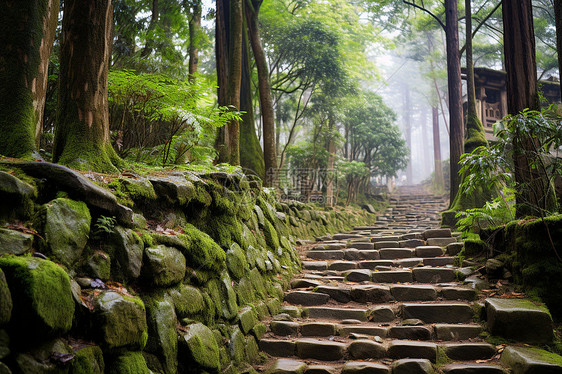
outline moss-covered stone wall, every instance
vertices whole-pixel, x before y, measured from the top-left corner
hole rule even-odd
[[[305,204],[279,202],[273,192],[241,174],[220,172],[200,174],[181,172],[118,176],[88,174],[89,179],[69,169],[53,164],[27,162],[15,164],[4,164],[0,173],[0,199],[14,205],[14,209],[0,209],[0,373],[154,373],[251,372],[250,364],[260,360],[257,342],[267,330],[260,320],[278,312],[289,280],[301,267],[295,245],[297,238],[307,239],[373,222],[375,217],[363,211],[324,210]],[[25,209],[16,209],[18,204],[25,204]]]
[[[516,282],[523,285],[529,290],[534,292],[546,303],[555,319],[562,320],[562,299],[559,292],[562,288],[562,215],[556,215],[539,219],[513,221],[503,227],[487,229],[480,233],[481,238],[490,245],[497,254],[501,254],[501,259],[505,261],[510,268]]]

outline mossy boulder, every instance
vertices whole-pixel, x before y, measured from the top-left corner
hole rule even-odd
[[[182,242],[180,249],[187,259],[187,266],[194,268],[200,268],[218,272],[223,270],[225,267],[225,260],[226,258],[224,250],[208,235],[190,224],[183,227],[185,233],[177,236]]]
[[[220,365],[219,348],[213,332],[206,326],[200,323],[195,323],[187,326],[186,331],[180,338],[180,345],[184,353],[181,357],[188,360],[187,367],[192,362],[200,367],[199,373],[202,370],[212,372],[218,372],[220,369]]]
[[[267,221],[265,221],[265,225],[263,231],[267,245],[273,250],[276,250],[279,246],[279,240],[276,229],[275,228],[271,222]]]
[[[116,261],[112,262],[114,275],[119,281],[127,281],[136,279],[140,276],[143,261],[144,243],[138,234],[132,230],[117,226],[111,236],[110,242],[106,244],[106,249],[110,252],[110,256]]]
[[[177,373],[177,358],[178,348],[177,346],[178,338],[176,330],[177,320],[173,304],[169,301],[165,300],[158,300],[154,299],[146,302],[148,329],[148,340],[145,350],[156,355],[160,365],[163,369],[165,374],[173,374]]]
[[[110,278],[111,266],[111,260],[110,255],[102,251],[98,250],[92,253],[89,257],[86,264],[86,270],[88,274],[94,278],[98,278],[104,281],[108,280]]]
[[[219,283],[220,297],[220,305],[222,317],[226,319],[230,320],[236,317],[238,310],[237,299],[236,294],[232,286],[232,281],[226,272],[224,272]]]
[[[180,284],[167,290],[167,294],[174,306],[176,314],[180,319],[188,317],[188,318],[192,318],[203,313],[206,305],[202,293],[196,288],[192,286],[181,283]]]
[[[241,247],[237,243],[233,243],[230,248],[226,253],[226,264],[230,274],[234,279],[238,280],[242,278],[249,269],[249,266],[244,253]]]
[[[71,328],[75,305],[72,295],[69,277],[65,271],[53,262],[34,257],[8,255],[0,258],[0,268],[4,272],[10,290],[18,290],[12,293],[13,307],[10,328],[18,332],[14,336],[17,340],[24,339],[29,343],[37,338],[44,340],[45,336],[53,335],[66,332]]]
[[[18,219],[26,220],[33,214],[33,200],[37,194],[35,188],[31,185],[22,181],[18,178],[10,174],[0,170],[0,201],[3,201],[0,205],[0,222],[7,220]]]
[[[238,301],[238,305],[242,306],[247,305],[255,301],[256,297],[254,288],[248,277],[244,277],[234,286]]]
[[[141,202],[145,202],[155,200],[157,196],[153,186],[148,179],[142,178],[132,179],[134,178],[120,178],[111,183],[118,184],[119,190],[124,193],[134,201],[137,203]]]
[[[8,334],[6,330],[0,330],[0,360],[1,360],[7,357],[10,353],[10,339]]]
[[[109,362],[108,367],[108,374],[151,374],[151,372],[148,368],[145,360],[141,352],[127,352],[115,357]]]
[[[84,347],[80,347],[78,350],[74,351],[75,358],[72,361],[69,374],[103,374],[105,369],[105,365],[102,351],[100,347],[95,345],[89,345]]]
[[[163,245],[144,249],[144,265],[143,270],[145,278],[150,282],[158,286],[168,286],[179,282],[184,278],[186,270],[186,259],[179,250],[173,247],[167,247]]]
[[[18,231],[2,228],[0,228],[0,254],[14,254],[18,255],[23,254],[27,252],[31,249],[33,242],[33,235],[23,233]]]
[[[0,326],[4,325],[10,321],[13,306],[11,294],[4,272],[0,268]]]
[[[230,356],[232,361],[237,365],[246,360],[246,342],[245,337],[242,331],[237,327],[236,327],[232,333],[230,340],[229,349]]]
[[[91,217],[88,208],[84,202],[71,200],[66,198],[57,198],[43,205],[36,220],[40,231],[45,239],[48,252],[55,260],[66,266],[71,267],[80,257],[86,245],[89,236],[91,221]]]
[[[71,366],[59,361],[51,360],[52,357],[63,357],[72,354],[73,350],[65,343],[62,340],[58,339],[43,343],[28,351],[21,353],[15,354],[15,372],[23,374],[68,374]]]
[[[145,308],[143,301],[139,298],[121,294],[115,291],[102,291],[94,300],[96,323],[95,325],[100,339],[103,343],[104,347],[111,349],[126,347],[136,349],[143,349],[146,344],[148,336]]]
[[[238,312],[239,320],[239,324],[242,332],[247,335],[251,330],[258,322],[256,312],[250,307],[244,307]]]

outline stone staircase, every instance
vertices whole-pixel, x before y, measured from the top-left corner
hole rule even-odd
[[[396,196],[388,209],[373,226],[357,227],[353,232],[324,237],[320,241],[307,243],[301,248],[303,271],[298,278],[292,280],[281,311],[269,323],[268,331],[259,342],[260,349],[272,358],[263,369],[271,373],[327,374],[331,373],[354,374],[414,374],[418,373],[483,374],[509,373],[513,360],[502,360],[497,347],[482,339],[483,326],[478,322],[482,308],[494,314],[497,304],[492,299],[484,305],[479,301],[475,285],[478,281],[470,268],[455,267],[455,256],[463,247],[449,229],[437,229],[440,210],[447,204],[444,198],[414,194]],[[562,366],[543,362],[536,371],[514,370],[514,374],[533,373],[561,373]],[[521,356],[526,354],[517,347],[509,347],[510,356],[522,361]],[[468,277],[472,282],[461,282],[457,279]],[[545,316],[542,311],[536,321]]]

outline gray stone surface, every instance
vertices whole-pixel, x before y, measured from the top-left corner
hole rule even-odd
[[[282,336],[297,336],[299,329],[299,323],[295,322],[287,321],[272,321],[269,325],[270,329],[275,335]]]
[[[360,250],[352,248],[344,250],[344,259],[349,261],[372,260],[376,260],[380,258],[380,254],[378,250]]]
[[[444,374],[506,374],[506,371],[502,367],[498,365],[480,364],[450,364],[440,367]]]
[[[386,348],[382,344],[374,342],[375,341],[364,339],[359,339],[361,340],[356,340],[350,343],[347,351],[352,359],[377,359],[385,357],[386,353]]]
[[[369,319],[373,322],[389,322],[394,320],[396,316],[395,315],[394,311],[389,307],[383,306],[379,306],[374,308],[370,309],[369,313],[370,315]]]
[[[423,232],[423,236],[425,239],[434,238],[440,238],[451,237],[451,230],[447,228],[440,228],[438,229],[433,229],[427,230]]]
[[[296,341],[296,347],[297,357],[305,359],[307,358],[325,361],[336,361],[341,359],[344,357],[346,350],[346,344],[337,342],[312,339],[300,339]]]
[[[427,285],[394,285],[389,288],[392,295],[397,301],[431,301],[436,299],[437,293],[434,286]]]
[[[537,306],[528,300],[520,299],[510,299],[488,298],[485,303],[487,315],[488,329],[492,334],[500,336],[517,341],[527,343],[546,343],[552,341],[553,337],[553,329],[552,318],[544,307]]]
[[[368,313],[367,309],[349,308],[322,307],[321,307],[309,307],[308,309],[309,317],[313,318],[332,319],[342,320],[349,319],[354,319],[362,321],[366,321],[367,319]]]
[[[440,290],[440,294],[444,299],[451,300],[466,300],[473,301],[476,297],[476,292],[473,288],[459,287],[445,287]]]
[[[23,254],[31,249],[33,242],[33,235],[24,233],[17,231],[4,228],[0,228],[0,254],[12,254],[19,255]]]
[[[395,326],[390,328],[388,333],[388,337],[394,339],[419,340],[431,340],[431,330],[424,326]]]
[[[456,280],[456,274],[454,269],[450,268],[443,268],[423,267],[415,268],[412,270],[414,279],[418,282],[423,283],[436,283],[451,282]]]
[[[466,340],[478,337],[482,331],[482,327],[479,325],[445,324],[435,324],[434,327],[435,335],[438,340],[448,341],[459,340]]]
[[[306,363],[290,359],[278,359],[272,366],[268,371],[269,374],[304,374],[307,368]]]
[[[337,332],[337,326],[335,323],[323,322],[311,322],[307,323],[303,323],[301,326],[301,336],[309,336],[324,337],[335,336]]]
[[[375,247],[375,249],[397,248],[401,247],[398,241],[378,241],[374,243]]]
[[[380,250],[380,255],[381,259],[395,259],[410,258],[414,257],[415,253],[413,249],[403,248],[385,248]]]
[[[288,340],[266,339],[261,339],[259,342],[259,346],[260,350],[271,355],[275,357],[290,357],[295,355],[296,348],[295,342]]]
[[[372,326],[366,326],[363,324],[355,326],[341,326],[339,330],[339,334],[343,337],[347,337],[351,334],[361,334],[371,336],[378,336],[382,338],[387,338],[387,333],[388,327]]]
[[[496,354],[496,349],[493,345],[486,343],[468,343],[464,342],[462,343],[457,343],[447,344],[443,346],[446,354],[450,359],[459,361],[480,360],[484,360],[489,359]]]
[[[392,358],[398,359],[405,358],[415,358],[426,359],[435,362],[437,354],[437,345],[434,343],[414,341],[409,341],[393,340],[390,344],[388,348],[388,356]]]
[[[421,257],[435,257],[442,256],[444,253],[443,248],[439,246],[419,246],[415,248],[415,250],[416,256]]]
[[[285,294],[285,301],[292,304],[307,306],[323,305],[329,300],[330,296],[322,293],[303,291],[292,291]]]
[[[318,270],[322,271],[327,269],[328,263],[327,261],[303,261],[302,263],[303,269],[308,270]]]
[[[376,363],[366,362],[347,362],[342,369],[341,374],[390,374],[390,368],[384,365]]]
[[[351,293],[351,297],[354,301],[362,303],[372,302],[373,303],[384,303],[389,301],[393,299],[389,287],[378,285],[358,285],[356,286],[352,286],[350,291]]]
[[[385,271],[373,272],[372,278],[375,282],[384,283],[408,283],[413,281],[412,271],[407,270],[399,270],[401,271],[395,270],[397,271]]]
[[[328,269],[330,270],[339,271],[344,271],[354,269],[357,267],[357,263],[352,261],[333,261],[328,265]]]
[[[347,303],[347,302],[351,301],[351,294],[350,289],[342,286],[320,286],[316,288],[316,292],[326,294],[331,298],[336,301],[343,303]]]
[[[341,250],[329,250],[321,251],[317,250],[313,251],[312,250],[307,252],[307,257],[311,259],[318,260],[343,260],[344,256],[344,252]]]
[[[473,311],[469,304],[422,304],[404,303],[402,307],[403,309],[403,314],[404,318],[416,318],[428,323],[465,323],[471,321],[473,317]]]
[[[426,359],[401,359],[393,362],[391,366],[392,374],[431,374],[435,373],[432,365],[430,361]]]
[[[503,350],[501,357],[501,361],[512,369],[514,374],[558,374],[562,373],[562,357],[538,348],[508,346]]]
[[[356,270],[352,270],[345,273],[345,277],[346,281],[353,282],[357,282],[357,283],[365,281],[370,281],[371,279],[371,271],[367,269],[358,269]]]
[[[453,243],[457,241],[456,238],[448,237],[441,237],[437,238],[428,238],[426,243],[430,246],[435,246],[446,247],[448,244]]]

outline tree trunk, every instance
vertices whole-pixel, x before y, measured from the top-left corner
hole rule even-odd
[[[112,172],[117,171],[113,163],[119,161],[110,143],[108,105],[108,70],[112,42],[111,35],[113,23],[111,0],[65,0],[62,33],[60,65],[60,83],[57,123],[53,156],[54,161],[76,168],[104,172]]]
[[[409,87],[405,83],[403,86],[403,102],[404,124],[404,130],[406,145],[409,150],[409,158],[407,167],[406,172],[406,180],[408,185],[413,185],[412,176],[413,173],[412,168],[412,144],[411,135],[412,131],[411,126],[411,104]]]
[[[276,133],[275,124],[275,116],[269,78],[269,70],[267,64],[266,56],[262,44],[259,30],[258,15],[262,0],[252,0],[253,9],[248,9],[246,14],[248,21],[249,36],[258,74],[258,85],[260,101],[260,108],[262,116],[263,138],[264,149],[263,150],[266,175],[270,176],[264,180],[264,185],[269,186],[274,186],[276,181],[277,169]]]
[[[192,83],[195,79],[194,75],[196,74],[198,69],[199,56],[199,43],[201,31],[201,25],[202,7],[201,0],[194,0],[191,5],[191,12],[189,20],[189,43],[190,41],[189,50],[189,62],[188,64],[189,80]]]
[[[458,190],[460,182],[458,163],[464,147],[464,132],[462,108],[462,101],[461,78],[459,51],[458,25],[457,6],[457,1],[445,1],[446,25],[447,72],[448,76],[450,128],[450,201],[453,202]]]
[[[153,37],[154,37],[153,33],[158,23],[159,17],[159,0],[152,0],[151,19],[147,29],[147,40],[146,38],[145,46],[141,52],[140,57],[144,58],[151,54],[153,49],[154,42]]]
[[[504,52],[507,77],[507,94],[508,114],[516,115],[527,108],[534,110],[540,110],[537,88],[535,45],[531,0],[504,0],[502,10],[504,29]],[[516,211],[516,217],[523,217],[529,215],[543,215],[555,202],[550,196],[551,189],[548,178],[536,167],[531,166],[538,161],[534,149],[536,145],[533,139],[525,133],[517,132],[514,139],[514,177],[518,187]]]
[[[556,31],[557,47],[558,55],[559,73],[560,81],[562,82],[562,0],[554,0],[554,10],[556,26]],[[561,85],[561,92],[562,90],[562,84]]]
[[[243,22],[242,0],[217,0],[216,31],[216,50],[219,105],[229,107],[234,110],[239,110],[240,106],[241,73],[242,67],[242,36]],[[219,130],[215,146],[218,152],[218,162],[227,162],[233,165],[240,165],[240,152],[239,148],[240,128],[238,121],[232,120]]]
[[[330,136],[327,142],[328,159],[327,166],[327,170],[325,170],[326,192],[326,201],[325,205],[329,207],[333,207],[335,199],[334,198],[335,167],[336,147],[333,136],[334,129],[335,125],[333,117],[334,116],[330,116],[328,124],[330,132]]]
[[[244,112],[240,126],[240,148],[243,152],[240,152],[240,162],[241,166],[258,175],[264,182],[265,178],[264,159],[260,143],[256,134],[254,112],[254,107],[252,91],[252,78],[250,62],[250,48],[248,38],[248,33],[244,27],[243,33],[242,54],[242,70],[241,85],[240,110]]]
[[[424,106],[421,115],[420,126],[421,124],[422,141],[423,163],[422,170],[424,178],[431,173],[430,149],[429,145],[428,134],[431,130],[428,125],[429,123],[428,111],[426,106]]]
[[[467,105],[467,120],[466,124],[467,136],[464,147],[466,153],[470,153],[475,149],[481,146],[489,146],[485,136],[485,132],[481,121],[477,115],[475,90],[473,57],[472,36],[472,25],[471,0],[465,0],[466,20],[466,54],[467,76],[467,96],[468,100]]]
[[[49,59],[52,49],[58,17],[59,7],[59,0],[1,0],[0,5],[0,132],[4,137],[0,142],[0,155],[15,157],[30,157],[32,151],[37,148],[41,132],[47,85]]]
[[[444,181],[442,165],[440,145],[439,119],[439,114],[438,109],[435,105],[432,109],[433,138],[434,160],[434,181],[436,189],[440,191],[444,189]]]

